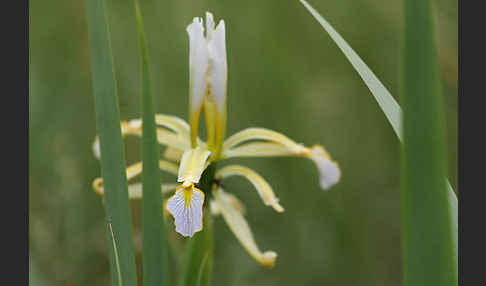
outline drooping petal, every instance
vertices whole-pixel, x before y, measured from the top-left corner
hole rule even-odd
[[[234,195],[230,193],[225,193],[227,199],[233,207],[234,208],[243,215],[245,214],[245,205]],[[209,203],[210,210],[212,215],[217,215],[221,214],[221,212],[218,207],[218,204],[214,201],[216,200],[212,199],[210,205]]]
[[[198,127],[199,116],[205,94],[207,90],[207,71],[209,63],[209,58],[208,45],[205,37],[204,36],[204,28],[201,18],[194,18],[193,22],[187,28],[187,32],[189,36],[189,49],[190,47],[189,55],[190,77],[190,105],[189,112],[191,131],[191,141],[193,146],[195,146],[197,142],[196,142]]]
[[[243,157],[266,157],[281,156],[285,156],[296,155],[289,148],[283,145],[277,143],[269,142],[249,142],[244,144],[228,149],[223,153],[222,158]]]
[[[248,180],[253,184],[257,191],[260,197],[263,201],[265,205],[270,206],[277,212],[283,212],[284,208],[278,203],[279,199],[275,195],[270,185],[266,181],[266,180],[257,173],[249,168],[243,166],[235,165],[229,165],[217,170],[215,175],[217,179],[223,179],[232,176],[242,176]]]
[[[226,139],[223,145],[223,153],[239,144],[252,140],[267,140],[275,143],[280,144],[286,147],[293,153],[299,153],[305,150],[304,146],[295,142],[284,135],[278,132],[271,130],[263,128],[247,128],[237,133]]]
[[[189,131],[189,125],[183,120],[174,116],[162,114],[156,114],[156,124],[163,126],[168,129],[157,128],[157,139],[160,144],[179,149],[189,149],[191,146]],[[141,119],[133,119],[129,121],[121,121],[120,123],[122,135],[124,137],[128,135],[137,136],[142,136],[142,123]],[[99,137],[96,136],[92,146],[93,153],[97,159],[100,159],[100,146]],[[203,142],[197,137],[197,142],[202,144]]]
[[[214,196],[214,202],[218,211],[221,213],[225,221],[233,233],[250,255],[262,265],[268,267],[274,266],[277,254],[272,251],[268,251],[262,252],[258,247],[254,239],[253,235],[249,226],[242,214],[231,204],[231,200],[227,194],[221,189],[219,189],[213,192]]]
[[[178,182],[183,182],[198,183],[201,175],[207,166],[207,160],[211,153],[211,152],[199,146],[193,149],[186,150],[182,156],[179,169],[178,178]]]
[[[142,173],[142,162],[138,162],[126,168],[127,183],[129,182],[138,176]],[[165,171],[171,174],[177,175],[178,171],[178,166],[171,162],[163,160],[159,160],[159,166],[160,170]],[[99,177],[94,180],[92,184],[94,191],[100,195],[104,195],[104,183],[103,178]]]
[[[319,172],[320,180],[320,184],[321,188],[325,190],[329,188],[338,182],[340,178],[341,174],[338,164],[331,159],[327,152],[322,146],[316,145],[311,150],[311,154],[307,156],[316,163]]]
[[[156,114],[155,117],[156,124],[159,125],[163,126],[170,129],[178,134],[183,136],[189,138],[190,130],[189,124],[184,120],[176,116],[169,115],[163,114]]]
[[[204,201],[204,193],[192,186],[189,188],[179,188],[172,197],[168,199],[166,207],[169,212],[174,218],[177,232],[186,237],[192,237],[194,233],[202,230],[203,224],[202,226],[203,211],[202,209]]]
[[[322,146],[316,145],[311,148],[309,148],[295,142],[289,138],[282,134],[271,130],[260,128],[247,128],[231,136],[224,142],[222,158],[243,157],[257,157],[280,156],[295,156],[309,158],[315,163],[319,171],[320,181],[321,188],[325,190],[331,187],[339,181],[341,174],[338,164],[332,160],[329,154]],[[263,140],[266,142],[247,142],[253,140]]]

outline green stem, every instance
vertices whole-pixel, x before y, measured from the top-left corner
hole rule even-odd
[[[213,263],[213,250],[214,246],[212,226],[213,227],[212,215],[209,212],[209,200],[212,195],[211,192],[215,174],[216,164],[212,163],[208,167],[202,175],[199,187],[205,194],[205,201],[203,223],[203,230],[197,233],[191,238],[188,239],[182,265],[178,286],[189,286],[197,285],[206,286],[210,284],[210,279]]]

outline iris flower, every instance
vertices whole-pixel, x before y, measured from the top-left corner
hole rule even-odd
[[[232,176],[242,176],[251,182],[264,204],[279,213],[284,211],[271,187],[263,177],[249,168],[238,165],[225,166],[216,170],[213,190],[199,190],[198,185],[202,174],[209,164],[236,157],[257,157],[294,156],[307,158],[313,161],[318,169],[321,188],[325,190],[337,183],[340,177],[339,167],[322,146],[307,147],[292,140],[278,132],[263,128],[247,128],[225,139],[226,115],[227,67],[225,35],[225,24],[222,19],[216,27],[211,13],[207,12],[205,29],[202,18],[195,18],[187,28],[189,39],[189,67],[190,71],[189,104],[189,123],[175,116],[163,114],[156,114],[157,134],[158,143],[167,147],[163,155],[164,159],[159,161],[160,169],[178,176],[178,184],[161,184],[162,193],[175,192],[164,203],[166,210],[173,216],[176,231],[186,238],[203,229],[203,212],[208,211],[213,215],[221,215],[235,236],[253,258],[265,266],[273,266],[277,255],[272,251],[262,252],[257,245],[249,226],[244,217],[243,205],[233,194],[226,192],[218,182]],[[138,119],[121,122],[122,135],[142,136],[142,121]],[[139,162],[127,168],[127,178],[129,182],[141,174],[143,165]],[[198,137],[198,126],[202,108],[204,113],[207,132],[206,142]],[[132,182],[129,186],[129,198],[140,199],[142,195],[141,184]],[[103,194],[103,178],[96,178],[93,183],[96,193]],[[92,146],[96,157],[100,157],[98,137]],[[210,204],[204,203],[208,196],[205,192],[211,192]],[[209,205],[209,210],[204,206]]]

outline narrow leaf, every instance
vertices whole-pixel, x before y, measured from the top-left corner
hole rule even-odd
[[[150,73],[148,59],[148,55],[144,31],[142,15],[137,1],[135,1],[135,6],[139,37],[142,68],[141,85],[142,127],[142,145],[141,150],[143,161],[143,165],[142,182],[143,186],[142,213],[142,231],[143,253],[143,277],[144,285],[149,286],[161,286],[168,285],[168,254],[167,239],[165,225],[163,217],[162,200],[160,189],[161,184],[160,177],[160,172],[158,163],[159,155],[158,145],[156,135],[156,131],[154,107],[151,89]]]
[[[120,125],[116,84],[113,69],[113,64],[108,26],[105,13],[105,2],[98,0],[87,0],[87,8],[89,35],[91,50],[92,83],[95,100],[97,129],[100,137],[101,163],[105,194],[104,198],[106,213],[106,222],[112,224],[113,235],[116,241],[120,273],[123,285],[128,286],[136,285],[137,281],[133,243],[131,233],[131,219],[126,178],[124,153]],[[120,281],[117,274],[115,251],[110,247],[110,257],[112,285],[119,285]],[[108,243],[111,247],[111,238]]]
[[[402,63],[402,101],[404,108],[404,136],[402,169],[403,173],[401,194],[402,216],[403,276],[405,285],[439,285],[450,286],[457,285],[457,269],[455,269],[453,239],[450,223],[448,189],[443,177],[446,171],[446,166],[440,81],[430,1],[426,0],[404,0],[405,7],[404,44]]]
[[[299,0],[321,25],[333,40],[353,66],[369,89],[388,120],[400,141],[402,141],[402,109],[390,93],[371,70],[358,55],[341,36],[313,7],[304,0]],[[458,206],[457,197],[447,178],[445,178],[449,193],[448,197],[449,203],[449,215],[451,219],[451,228],[455,252],[455,264],[457,265],[458,222],[457,216],[458,214]]]

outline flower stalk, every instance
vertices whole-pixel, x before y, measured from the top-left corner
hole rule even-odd
[[[201,176],[199,187],[205,194],[206,198],[204,206],[205,209],[203,219],[203,230],[196,233],[193,237],[189,238],[186,244],[181,274],[179,278],[178,286],[198,285],[210,285],[211,273],[212,272],[214,243],[213,236],[213,219],[208,210],[210,206],[209,205],[210,199],[212,196],[212,190],[215,178],[216,168],[216,163],[214,163],[209,165]]]

